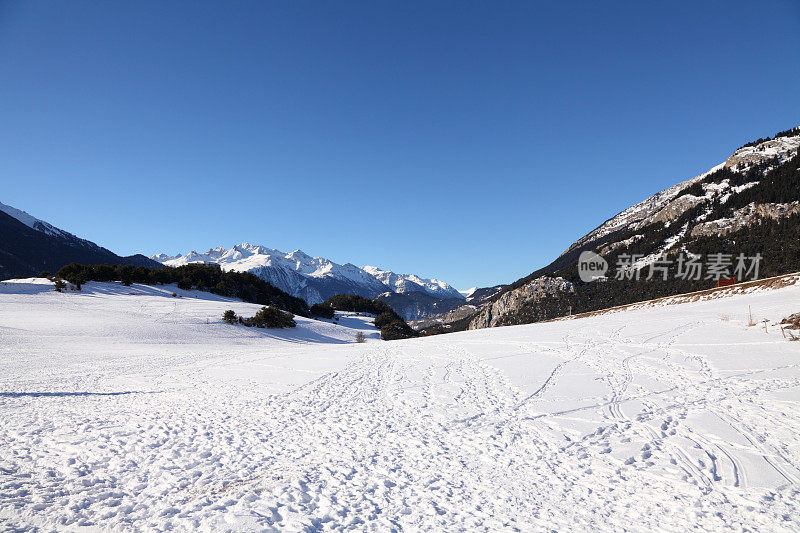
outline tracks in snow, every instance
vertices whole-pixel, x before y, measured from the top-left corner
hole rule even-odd
[[[758,369],[720,375],[701,352],[676,343],[703,323],[682,320],[644,335],[626,325],[585,327],[576,321],[548,343],[525,337],[486,342],[490,350],[441,338],[354,347],[344,366],[282,394],[267,394],[252,384],[208,378],[205,364],[190,358],[166,371],[181,375],[184,385],[157,394],[107,398],[5,398],[0,436],[0,525],[28,524],[45,528],[86,526],[147,529],[404,530],[440,530],[623,529],[633,524],[644,529],[797,528],[798,449],[780,444],[800,429],[796,413],[784,414],[767,395],[800,386],[796,365],[784,367],[785,376],[766,379]],[[780,482],[768,491],[752,486],[755,459],[774,470]],[[513,370],[536,366],[544,355],[553,365],[537,382],[524,382]],[[522,360],[521,366],[503,371],[501,361]],[[718,437],[708,429],[714,423],[728,432]]]

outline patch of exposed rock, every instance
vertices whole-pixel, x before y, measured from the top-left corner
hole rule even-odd
[[[502,294],[495,302],[480,309],[479,313],[471,320],[468,329],[480,329],[497,325],[503,315],[514,312],[521,308],[523,304],[532,300],[537,300],[545,296],[555,296],[562,293],[575,291],[572,283],[561,278],[539,277],[520,287]]]
[[[699,197],[687,194],[670,202],[647,221],[648,224],[657,223],[667,223],[680,217],[686,211],[705,201],[706,197]]]
[[[790,216],[794,214],[800,214],[800,201],[782,204],[774,203],[757,204],[753,203],[735,211],[733,217],[700,223],[693,228],[691,232],[692,237],[716,235],[725,235],[754,224],[761,218],[777,219]]]
[[[435,326],[441,326],[445,329],[449,329],[454,322],[465,319],[475,313],[479,306],[469,304],[465,304],[450,311],[429,317],[410,321],[408,322],[411,327],[418,331]]]

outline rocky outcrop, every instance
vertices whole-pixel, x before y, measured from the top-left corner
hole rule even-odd
[[[732,170],[739,171],[744,171],[754,165],[760,164],[775,159],[781,163],[796,154],[800,145],[800,136],[792,136],[788,137],[781,137],[760,143],[754,146],[747,146],[739,149],[727,159],[724,165]]]
[[[467,319],[477,312],[478,306],[469,304],[465,304],[447,312],[430,316],[430,317],[407,322],[414,329],[419,331],[438,326],[445,330],[450,330],[454,323]]]
[[[782,204],[772,203],[757,204],[753,203],[735,211],[733,217],[704,222],[696,225],[691,232],[692,237],[719,235],[726,235],[757,223],[760,218],[777,219],[790,216],[794,214],[800,214],[800,201]]]
[[[561,278],[540,277],[518,288],[502,294],[496,301],[481,308],[478,314],[470,321],[469,329],[478,329],[496,326],[504,315],[512,313],[521,308],[523,304],[547,296],[555,296],[567,292],[574,292],[574,288],[572,283]]]
[[[670,202],[647,221],[647,224],[658,223],[667,223],[680,217],[686,211],[705,201],[706,198],[686,194]],[[644,225],[640,223],[639,227]]]

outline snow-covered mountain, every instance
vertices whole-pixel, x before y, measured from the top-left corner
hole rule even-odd
[[[100,247],[90,241],[78,237],[35,217],[24,211],[0,202],[0,210],[21,222],[30,228],[45,234],[75,245],[92,249],[100,249]]]
[[[223,269],[250,272],[288,293],[306,300],[310,305],[324,301],[337,294],[357,294],[371,299],[385,293],[409,294],[419,292],[436,300],[465,299],[458,291],[445,282],[435,279],[427,279],[411,274],[398,274],[371,266],[359,267],[350,263],[339,264],[325,258],[313,257],[298,249],[288,253],[278,250],[248,243],[242,243],[229,249],[219,246],[204,253],[192,252],[172,256],[161,253],[150,258],[169,266],[179,266],[191,263],[202,263],[219,264]]]
[[[383,270],[377,267],[367,265],[361,268],[365,271],[389,287],[394,292],[399,293],[422,292],[438,298],[463,298],[461,292],[455,289],[445,282],[435,279],[424,279],[412,274],[397,274],[393,272]]]
[[[566,255],[588,243],[598,242],[608,236],[623,231],[638,230],[655,223],[667,223],[677,218],[686,211],[701,204],[710,204],[715,201],[724,204],[733,196],[758,184],[758,179],[749,180],[738,186],[732,184],[730,179],[714,180],[713,175],[723,169],[728,169],[737,174],[744,175],[756,166],[768,164],[768,168],[760,169],[761,176],[771,168],[779,165],[796,155],[800,146],[800,130],[794,129],[781,136],[760,143],[747,145],[735,151],[726,161],[695,177],[679,183],[652,196],[618,214],[572,244],[562,255]],[[701,195],[686,194],[694,184],[701,184],[702,188]]]
[[[680,284],[674,275],[666,283],[619,286],[612,280],[599,284],[582,284],[578,278],[576,264],[581,251],[593,251],[603,257],[613,267],[620,256],[636,257],[635,266],[645,268],[659,257],[667,256],[673,259],[679,252],[701,254],[721,253],[731,255],[764,256],[759,276],[772,276],[800,270],[800,172],[800,127],[778,133],[774,138],[751,142],[734,151],[732,155],[706,172],[661,191],[615,215],[573,243],[549,265],[499,290],[479,289],[470,293],[464,306],[413,324],[416,328],[439,327],[450,330],[468,327],[474,329],[542,320],[570,312],[593,310],[623,303],[710,287],[715,280],[699,279],[693,284]],[[489,296],[478,303],[475,296],[484,290]]]

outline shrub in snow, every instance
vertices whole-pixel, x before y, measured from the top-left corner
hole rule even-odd
[[[323,303],[319,303],[312,305],[310,309],[312,316],[329,319],[333,318],[335,314],[335,310],[331,305]]]
[[[292,314],[273,307],[263,307],[256,315],[244,321],[245,325],[263,328],[286,328],[295,327],[296,323]]]
[[[382,312],[376,317],[374,323],[376,328],[380,329],[393,322],[397,322],[399,317],[394,313],[386,312]]]
[[[237,318],[236,313],[232,310],[226,310],[223,314],[223,321],[229,324],[233,324],[236,322]]]
[[[63,291],[66,287],[66,283],[62,280],[61,279],[57,279],[54,284],[54,287],[57,292],[63,292]]]
[[[791,329],[800,329],[800,313],[796,313],[785,318],[781,321],[781,324],[784,324],[786,328]]]
[[[356,333],[355,338],[355,342],[358,343],[364,343],[367,341],[363,332],[360,331]]]
[[[384,340],[395,340],[416,337],[419,335],[403,321],[396,321],[388,324],[381,328],[381,338]]]

